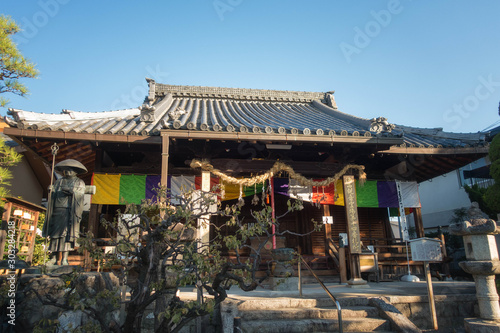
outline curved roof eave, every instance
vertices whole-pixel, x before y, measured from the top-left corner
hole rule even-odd
[[[485,133],[446,133],[442,129],[422,128],[400,125],[393,130],[393,125],[389,124],[385,118],[367,119],[354,116],[338,110],[332,92],[325,93],[228,88],[183,86],[155,84],[148,81],[150,85],[150,91],[144,105],[138,108],[100,112],[81,112],[64,110],[59,114],[44,114],[10,108],[8,113],[15,119],[6,119],[10,125],[19,128],[26,135],[47,136],[41,132],[64,133],[64,136],[94,138],[110,135],[116,140],[130,141],[130,137],[152,137],[167,134],[173,137],[202,138],[227,138],[280,141],[287,140],[310,142],[347,142],[370,143],[392,145],[400,150],[430,148],[428,149],[481,147],[485,145]]]

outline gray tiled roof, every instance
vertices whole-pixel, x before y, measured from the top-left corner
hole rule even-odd
[[[461,134],[445,133],[438,129],[420,129],[407,126],[397,126],[391,133],[387,132],[379,134],[370,130],[371,120],[357,117],[341,112],[337,109],[332,93],[303,92],[225,88],[180,86],[158,84],[149,79],[150,91],[143,106],[131,109],[90,113],[65,110],[60,114],[44,114],[9,108],[9,113],[14,119],[7,119],[11,126],[27,129],[88,133],[149,136],[159,135],[161,129],[221,132],[230,132],[278,134],[343,136],[404,136],[404,145],[410,147],[464,147],[483,143],[484,137],[483,133],[471,134]]]

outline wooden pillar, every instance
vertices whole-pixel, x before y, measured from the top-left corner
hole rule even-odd
[[[89,212],[88,230],[93,233],[94,237],[98,237],[98,232],[100,220],[99,212],[102,210],[102,205],[96,204],[91,204]],[[97,148],[95,156],[96,158],[94,164],[94,168],[95,172],[100,172],[102,169],[103,151],[101,148]],[[86,257],[90,254],[84,253],[85,257]]]
[[[359,254],[361,254],[361,246],[358,216],[356,194],[356,185],[354,176],[350,175],[345,175],[343,178],[345,205],[347,220],[348,244],[350,255],[351,278],[348,282],[349,285],[354,286],[366,285],[367,281],[363,280],[361,277],[359,262]]]
[[[423,220],[422,217],[421,208],[414,208],[414,221],[415,225],[416,233],[417,238],[421,238],[426,236],[425,235],[423,224]]]
[[[329,243],[331,239],[332,241],[332,235],[331,233],[332,225],[328,223],[325,223],[324,225],[325,231],[326,253],[330,252],[329,251]],[[330,213],[330,209],[328,204],[324,204],[326,205],[323,205],[323,216],[327,216],[327,217],[331,216]]]
[[[450,271],[447,253],[446,246],[445,238],[444,235],[440,229],[439,230],[438,238],[439,237],[441,241],[441,247],[443,259],[442,268],[442,270],[445,276],[447,277],[450,275]]]
[[[200,239],[202,245],[207,245],[210,240],[210,215],[202,215],[198,220],[198,239]],[[202,171],[201,187],[201,191],[205,194],[211,191],[210,182],[210,171]]]
[[[161,186],[163,187],[167,187],[168,181],[168,174],[169,152],[169,135],[165,134],[162,134],[162,152],[161,173]]]

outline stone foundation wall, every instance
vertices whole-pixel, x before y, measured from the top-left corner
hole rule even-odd
[[[465,295],[456,295],[435,295],[436,314],[438,321],[438,326],[441,332],[454,332],[454,329],[464,329],[464,318],[479,317],[476,295],[469,294]],[[432,322],[430,308],[427,296],[391,296],[387,298],[391,304],[395,306],[400,312],[412,321],[415,325],[421,329],[432,329]]]

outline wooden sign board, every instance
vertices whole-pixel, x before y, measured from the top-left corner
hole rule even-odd
[[[417,239],[409,240],[411,251],[413,261],[425,261],[429,262],[436,261],[442,261],[441,241],[436,239],[428,238],[419,238]]]
[[[343,176],[345,206],[347,218],[347,225],[349,241],[348,242],[349,249],[351,254],[358,254],[362,252],[361,246],[358,216],[356,194],[355,180],[354,176]]]

